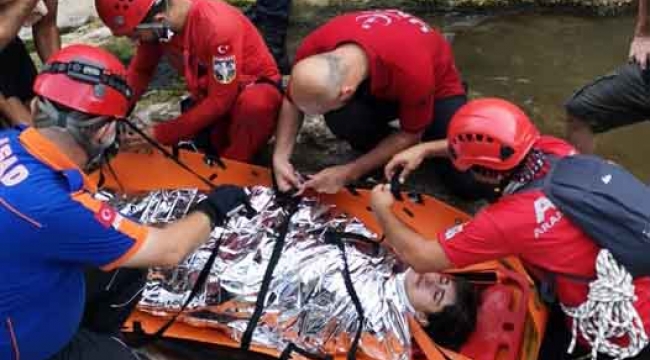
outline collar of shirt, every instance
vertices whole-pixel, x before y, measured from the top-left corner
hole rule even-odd
[[[87,177],[79,167],[53,143],[40,133],[34,128],[31,127],[24,130],[19,137],[21,143],[27,151],[39,160],[53,169],[64,174],[68,180],[71,190],[78,190],[83,184],[83,188],[93,192],[97,192],[97,185]]]

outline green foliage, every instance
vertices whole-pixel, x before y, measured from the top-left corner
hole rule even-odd
[[[124,64],[128,64],[130,60],[134,55],[135,47],[134,43],[129,39],[125,37],[111,37],[108,41],[100,46],[109,51],[118,57]]]

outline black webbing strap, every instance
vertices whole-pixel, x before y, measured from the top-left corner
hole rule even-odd
[[[332,360],[334,356],[327,354],[322,355],[310,352],[299,347],[293,343],[290,343],[284,350],[281,354],[278,360],[287,360],[291,359],[292,354],[295,353],[309,359],[316,360]]]
[[[281,257],[287,235],[289,230],[291,219],[297,210],[300,201],[300,197],[278,196],[278,201],[285,211],[286,215],[279,227],[279,233],[275,242],[271,256],[263,278],[261,286],[257,297],[254,311],[249,321],[241,341],[241,349],[249,350],[252,340],[254,331],[257,326],[263,312],[265,305],[266,299],[273,276],[274,271]]]
[[[347,360],[352,360],[356,359],[356,355],[363,330],[365,319],[364,311],[359,298],[357,294],[352,281],[344,242],[341,240],[346,237],[348,238],[352,238],[350,233],[343,233],[339,236],[327,235],[329,231],[325,233],[325,242],[330,241],[340,249],[344,267],[342,274],[347,292],[351,299],[358,315],[358,328],[347,355]],[[360,237],[362,238],[368,239],[362,236]]]
[[[367,244],[371,246],[373,250],[373,255],[377,255],[380,249],[380,241],[374,240],[360,234],[348,232],[340,232],[332,229],[328,229],[324,234],[324,239],[325,243],[330,244],[338,245],[339,242],[343,242],[346,240],[353,240],[360,243]]]
[[[174,154],[166,149],[156,141],[150,137],[129,120],[123,121],[135,132],[144,139],[151,145],[172,161],[182,168],[187,171],[206,184],[211,189],[215,188],[215,184],[205,177],[199,174],[192,169],[187,165],[180,160],[178,156],[174,156]]]
[[[148,334],[139,326],[134,326],[134,339],[131,345],[134,347],[142,347],[150,344],[162,338],[164,334],[173,324],[177,320],[178,316],[184,312],[187,307],[195,298],[201,289],[203,288],[218,254],[224,232],[216,242],[209,258],[200,273],[188,297],[178,312],[164,325],[153,334]]]

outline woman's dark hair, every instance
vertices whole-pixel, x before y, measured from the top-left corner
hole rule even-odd
[[[463,345],[475,328],[477,320],[478,294],[475,286],[466,280],[455,277],[454,281],[456,293],[456,300],[454,304],[445,306],[440,312],[427,314],[428,325],[424,327],[425,332],[438,344],[452,350],[457,350]]]

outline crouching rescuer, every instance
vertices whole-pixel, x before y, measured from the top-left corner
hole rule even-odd
[[[132,93],[126,82],[126,69],[114,56],[98,48],[76,44],[53,54],[37,78],[34,89],[37,97],[32,106],[34,126],[0,130],[0,223],[3,233],[0,243],[0,269],[4,279],[0,283],[0,358],[30,360],[55,359],[138,359],[120,340],[119,328],[137,302],[137,295],[144,281],[144,273],[136,268],[175,265],[208,239],[213,226],[222,223],[227,213],[246,202],[245,192],[232,186],[216,188],[184,217],[161,228],[147,227],[120,215],[111,207],[95,198],[96,187],[83,172],[96,164],[115,146],[117,125],[126,115]],[[86,271],[90,268],[99,268],[106,273]]]
[[[623,168],[596,157],[575,154],[575,150],[565,142],[548,136],[542,136],[524,112],[515,105],[500,99],[478,99],[465,104],[452,118],[446,140],[423,144],[397,156],[388,166],[387,173],[394,173],[396,163],[410,170],[428,154],[446,154],[458,170],[470,172],[477,181],[492,186],[499,196],[498,200],[478,213],[473,220],[441,232],[435,241],[428,241],[400,221],[391,210],[394,200],[387,185],[379,185],[373,192],[373,209],[386,235],[386,242],[418,272],[439,271],[454,267],[461,267],[509,256],[518,256],[539,284],[542,294],[549,302],[557,304],[557,318],[552,315],[542,348],[541,359],[573,359],[578,352],[592,358],[647,359],[650,354],[647,335],[650,325],[650,265],[647,224],[650,211],[650,193],[647,187]]]

